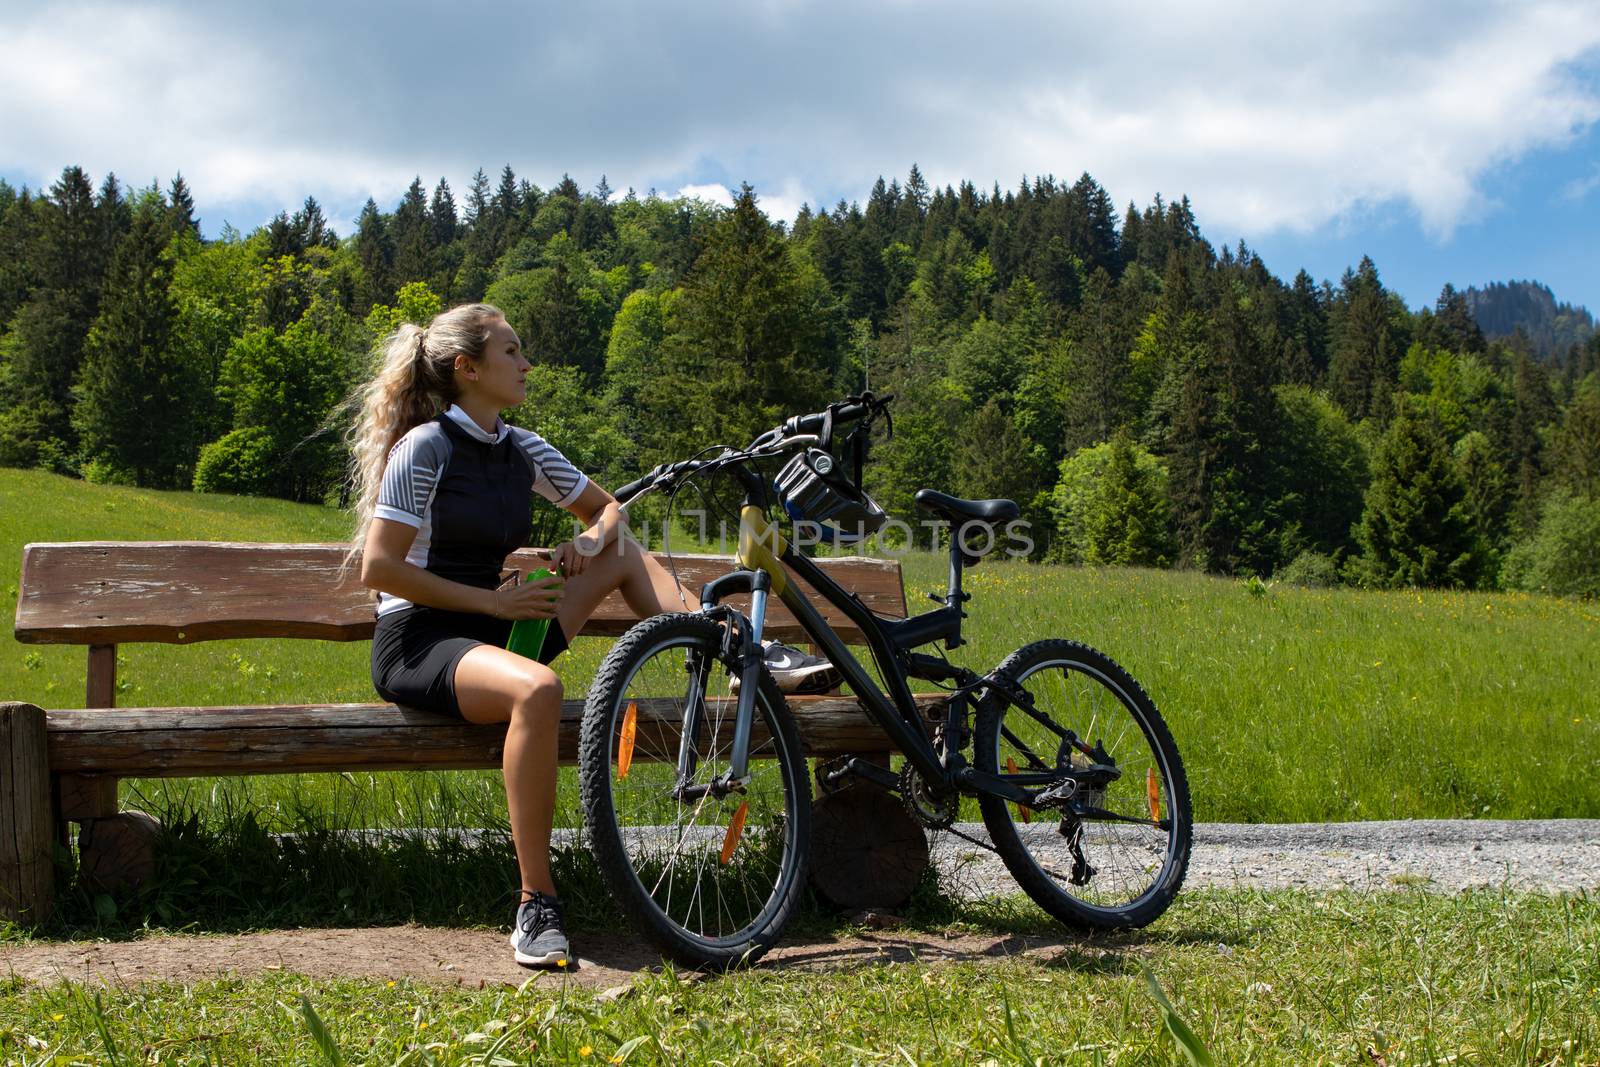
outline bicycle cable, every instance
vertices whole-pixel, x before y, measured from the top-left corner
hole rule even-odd
[[[667,497],[662,530],[663,552],[667,559],[669,573],[678,589],[679,601],[687,611],[689,608],[684,587],[677,572],[675,560],[670,547],[670,525],[672,518],[673,505],[682,486],[682,481],[675,481]],[[683,462],[691,463],[699,456],[718,448],[728,451],[733,451],[725,445],[714,444],[706,446],[694,453]]]

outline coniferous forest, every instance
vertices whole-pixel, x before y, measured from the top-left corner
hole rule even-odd
[[[1552,303],[1535,336],[1507,326],[1520,291],[1443,289],[1434,307],[1412,312],[1366,258],[1336,282],[1275,277],[1247,246],[1215,248],[1199,233],[1188,199],[1118,208],[1093,178],[1027,180],[1015,189],[931,188],[914,166],[903,182],[878,180],[864,199],[774,223],[745,186],[732,208],[561,183],[546,191],[504,169],[496,181],[480,170],[464,191],[415,181],[391,211],[369,200],[352,234],[336,234],[313,197],[252,233],[202,239],[186,182],[133,190],[69,166],[47,190],[0,189],[0,462],[100,481],[343,504],[350,389],[371,372],[374,342],[399,324],[465,301],[486,300],[504,310],[535,366],[521,423],[535,427],[607,487],[714,443],[739,445],[782,417],[866,388],[896,394],[892,436],[876,446],[866,486],[891,513],[914,521],[917,488],[1018,499],[1031,523],[1036,558],[1092,564],[1178,566],[1314,584],[1512,588],[1600,596],[1600,342],[1587,315]],[[1486,336],[1474,312],[1499,316]]]

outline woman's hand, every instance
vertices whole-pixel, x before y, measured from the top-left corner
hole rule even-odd
[[[560,574],[569,578],[583,573],[590,561],[602,551],[595,535],[592,531],[578,535],[574,540],[562,543],[550,549],[548,555],[554,569]]]
[[[515,577],[494,591],[492,616],[505,620],[554,618],[563,590],[564,579],[559,575],[533,580],[514,585]]]

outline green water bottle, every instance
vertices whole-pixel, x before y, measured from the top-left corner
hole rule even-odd
[[[550,623],[548,618],[514,620],[505,648],[517,654],[537,661]],[[553,571],[541,568],[526,577],[525,581],[538,581],[555,576]]]

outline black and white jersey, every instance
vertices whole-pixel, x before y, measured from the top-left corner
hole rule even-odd
[[[495,588],[507,555],[525,544],[531,530],[532,492],[564,507],[578,498],[588,483],[587,477],[537,433],[498,421],[493,435],[481,429],[461,407],[454,405],[437,418],[412,429],[393,447],[387,460],[374,517],[407,524],[419,529],[406,561],[451,580],[481,588]],[[380,591],[377,613],[381,615],[412,606],[410,601]]]

